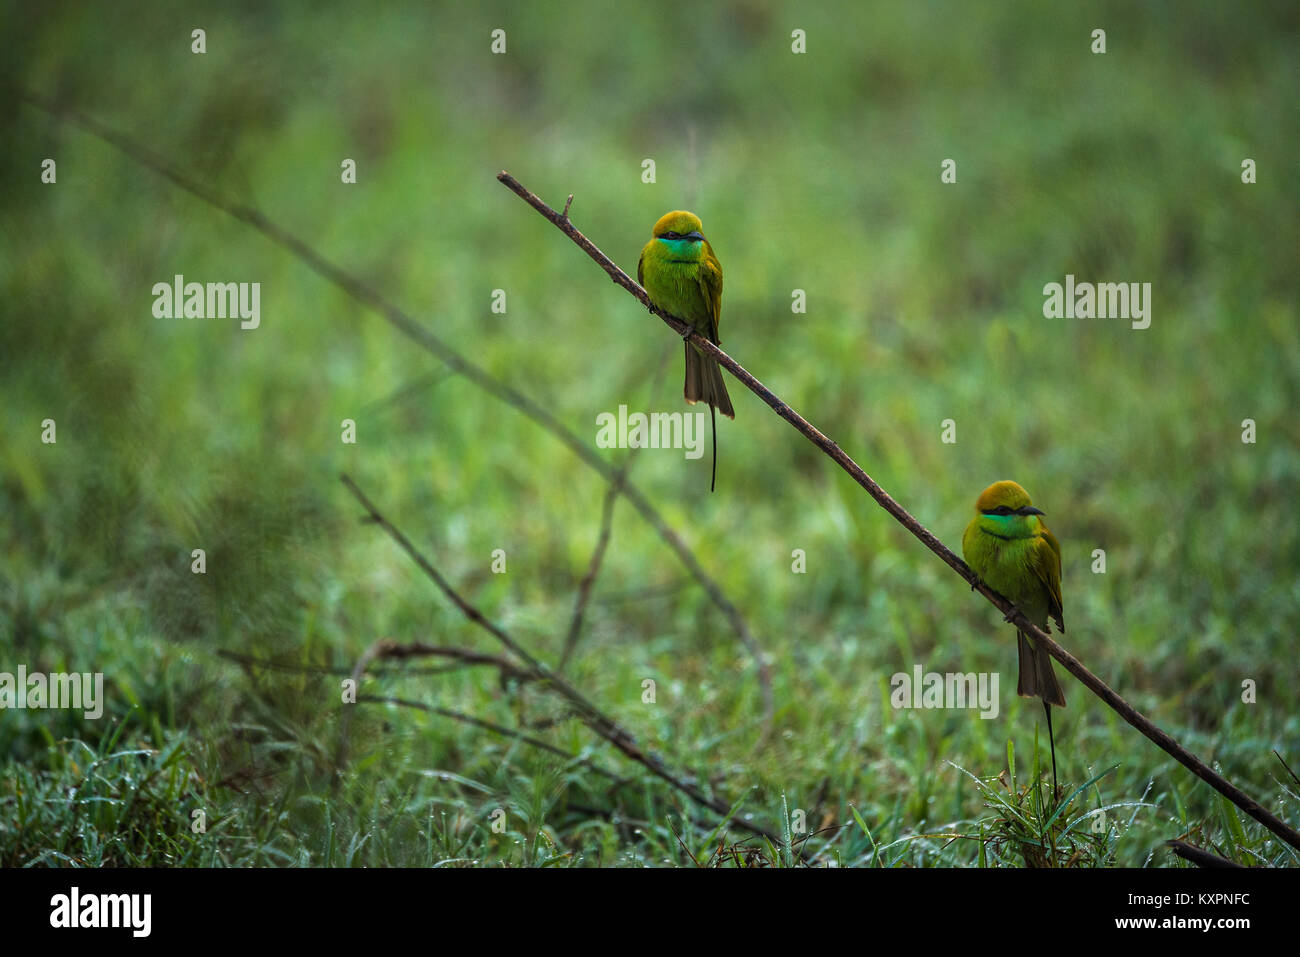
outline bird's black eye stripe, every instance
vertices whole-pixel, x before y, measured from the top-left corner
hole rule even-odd
[[[1005,505],[996,507],[997,508],[983,510],[983,514],[990,515],[1007,515],[1012,514],[1012,509]]]
[[[675,231],[668,231],[663,234],[661,238],[673,240],[680,238],[680,235]]]

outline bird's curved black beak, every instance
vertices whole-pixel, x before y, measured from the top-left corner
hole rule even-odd
[[[1025,506],[1016,510],[1016,514],[1027,515],[1044,515],[1045,513],[1036,507],[1030,506]]]
[[[692,231],[681,238],[694,241],[703,241],[705,237],[698,231]]]

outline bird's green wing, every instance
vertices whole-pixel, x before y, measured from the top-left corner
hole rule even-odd
[[[1033,554],[1033,569],[1047,590],[1049,602],[1049,612],[1056,621],[1059,628],[1064,632],[1063,613],[1060,579],[1060,546],[1053,534],[1044,528],[1038,538]]]
[[[719,328],[723,277],[720,263],[706,242],[705,252],[698,275],[700,293],[708,310],[711,321],[711,333],[709,337],[714,343],[720,343]]]
[[[644,248],[638,260],[637,273],[637,278],[638,284],[645,288],[644,273],[644,261],[645,255]]]

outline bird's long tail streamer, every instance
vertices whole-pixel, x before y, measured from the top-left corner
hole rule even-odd
[[[1055,803],[1058,786],[1057,783],[1057,772],[1054,748],[1054,739],[1051,716],[1051,707],[1044,699],[1043,704],[1046,715],[1047,724],[1049,731],[1049,745],[1051,750],[1053,774],[1053,803]]]
[[[711,402],[710,407],[712,440],[713,446],[712,465],[711,486],[710,491],[713,492],[715,487],[716,479],[717,451],[716,428],[716,408]]]

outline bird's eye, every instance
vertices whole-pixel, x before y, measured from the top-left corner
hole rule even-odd
[[[662,238],[673,240],[679,239],[679,234],[675,231],[669,231],[664,233]]]

